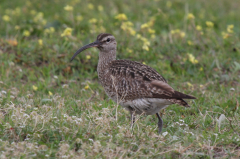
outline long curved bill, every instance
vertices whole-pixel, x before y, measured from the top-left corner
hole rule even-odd
[[[89,44],[88,44],[84,46],[78,50],[76,52],[72,57],[70,61],[71,61],[81,52],[87,49],[92,47],[96,47],[99,46],[100,43],[97,41],[94,42]]]

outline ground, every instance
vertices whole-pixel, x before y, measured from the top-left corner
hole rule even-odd
[[[104,0],[100,1],[94,0],[54,0],[50,1],[26,0],[1,0],[0,5],[0,152],[0,158],[240,158],[240,113],[239,109],[240,95],[240,47],[239,36],[240,6],[238,0],[227,1],[223,0],[173,0],[169,1],[157,0],[114,1]],[[96,69],[98,58],[98,50],[93,48],[87,50],[82,53],[71,63],[70,60],[75,51],[84,45],[94,41],[98,34],[103,32],[112,33],[118,41],[118,59],[128,59],[144,63],[154,68],[167,79],[169,84],[176,90],[195,96],[197,100],[189,100],[190,108],[173,105],[160,112],[164,122],[163,133],[159,135],[157,129],[157,117],[141,115],[137,117],[137,121],[133,129],[130,128],[130,116],[128,112],[109,99],[98,82]]]

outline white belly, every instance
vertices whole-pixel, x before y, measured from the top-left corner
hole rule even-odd
[[[173,104],[173,103],[165,99],[151,98],[142,98],[140,99],[136,99],[131,101],[123,102],[118,103],[126,109],[130,111],[134,110],[136,114],[140,114],[144,113],[148,115],[152,115],[157,113],[162,109],[166,108],[169,105]]]

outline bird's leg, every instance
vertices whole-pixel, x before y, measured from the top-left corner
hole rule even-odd
[[[134,111],[130,111],[131,117],[131,127],[132,129],[135,122],[135,112]]]
[[[163,123],[163,122],[159,114],[160,113],[156,113],[156,115],[159,121],[158,122],[158,130],[159,134],[161,134]]]

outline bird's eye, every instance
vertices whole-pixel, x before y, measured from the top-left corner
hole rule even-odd
[[[110,38],[109,38],[105,41],[110,42]]]

